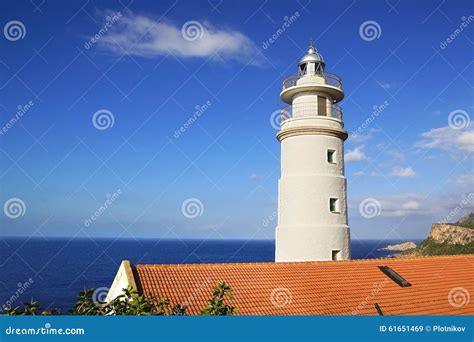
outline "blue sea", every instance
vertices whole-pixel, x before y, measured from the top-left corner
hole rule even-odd
[[[62,239],[56,238],[40,239],[2,238],[0,242],[0,307],[10,303],[13,308],[32,298],[38,300],[42,309],[56,307],[66,314],[72,306],[79,291],[86,288],[109,287],[122,260],[130,260],[132,264],[141,263],[213,263],[236,262],[274,262],[275,241],[261,240],[244,241],[240,240],[164,240],[142,239],[138,240],[112,239]],[[397,240],[374,241],[370,240],[352,241],[352,258],[357,259],[389,257],[391,252],[377,250],[387,245],[402,242]]]

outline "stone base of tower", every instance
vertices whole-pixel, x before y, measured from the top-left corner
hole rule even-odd
[[[295,262],[312,261],[335,260],[346,260],[351,258],[350,251],[350,235],[348,226],[332,226],[328,227],[312,226],[290,227],[278,226],[276,230],[276,249],[275,262]]]

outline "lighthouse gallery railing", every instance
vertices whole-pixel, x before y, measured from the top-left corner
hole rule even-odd
[[[303,117],[314,116],[322,116],[331,117],[337,119],[341,121],[343,120],[343,111],[341,107],[335,104],[331,104],[326,107],[326,113],[318,113],[318,109],[312,108],[305,106],[291,105],[280,109],[280,124],[294,116],[293,115],[295,109],[298,111],[299,116]]]
[[[340,77],[334,74],[328,73],[323,73],[322,75],[326,82],[326,84],[340,89],[342,90],[342,81]],[[283,80],[282,90],[284,90],[291,87],[296,86],[296,83],[299,77],[297,76],[291,76]]]

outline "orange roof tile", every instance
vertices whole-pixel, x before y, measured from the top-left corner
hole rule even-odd
[[[169,298],[172,305],[183,304],[188,306],[187,314],[198,314],[211,297],[213,287],[220,281],[224,281],[232,288],[234,297],[229,303],[238,308],[240,315],[378,315],[373,304],[378,303],[384,315],[474,315],[474,304],[469,295],[474,293],[474,255],[461,255],[459,256],[445,256],[317,262],[205,264],[171,264],[165,265],[139,264],[134,267],[135,280],[140,291],[146,294],[153,294],[161,298]],[[382,272],[378,266],[388,266],[410,282],[411,287],[401,287]]]

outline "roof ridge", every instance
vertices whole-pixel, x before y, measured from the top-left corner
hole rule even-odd
[[[261,266],[272,266],[277,265],[282,266],[292,264],[304,265],[325,264],[340,265],[346,263],[365,263],[381,261],[389,261],[391,262],[396,261],[402,262],[423,259],[445,259],[470,258],[474,258],[474,254],[459,254],[457,255],[448,255],[426,256],[410,256],[395,258],[383,258],[361,259],[337,260],[306,261],[296,262],[297,261],[289,262],[249,262],[217,263],[198,263],[176,264],[136,264],[135,267],[202,267],[222,267],[223,265],[242,266],[260,265]]]

